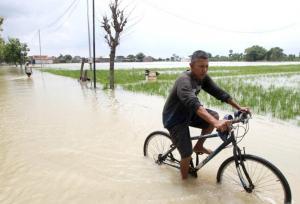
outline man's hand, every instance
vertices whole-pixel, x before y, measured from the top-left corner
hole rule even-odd
[[[219,120],[215,122],[214,125],[215,128],[220,131],[223,132],[229,129],[230,125],[231,125],[231,121],[227,120]]]
[[[240,109],[239,110],[243,112],[249,112],[250,113],[251,112],[249,107],[240,107]]]
[[[242,112],[246,112],[250,114],[251,116],[251,112],[249,107],[242,107],[238,104],[232,99],[230,99],[226,102],[236,109],[242,111]]]
[[[239,111],[245,112],[250,114],[251,116],[251,112],[249,107],[240,107]]]

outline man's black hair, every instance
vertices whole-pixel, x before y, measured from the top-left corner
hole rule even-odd
[[[198,59],[207,59],[209,58],[208,54],[204,51],[200,50],[198,50],[194,52],[191,57],[191,62],[193,62]]]

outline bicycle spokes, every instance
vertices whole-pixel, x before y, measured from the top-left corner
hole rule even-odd
[[[291,199],[291,193],[289,185],[287,181],[279,169],[265,159],[252,155],[243,154],[238,161],[238,166],[237,164],[236,157],[231,157],[224,161],[220,167],[218,171],[217,178],[218,183],[222,183],[231,190],[241,192],[241,189],[243,189],[242,191],[253,197],[254,200],[258,200],[262,203],[290,203]]]

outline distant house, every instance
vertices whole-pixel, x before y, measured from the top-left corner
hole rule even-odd
[[[125,57],[123,56],[116,56],[115,61],[116,62],[124,62],[125,61]]]
[[[54,57],[49,57],[46,55],[34,55],[29,57],[33,64],[52,64],[54,60]]]
[[[181,57],[181,62],[190,62],[190,57],[183,57],[182,59]]]
[[[79,56],[74,56],[72,59],[72,60],[73,63],[77,63],[81,62],[82,58]]]
[[[100,57],[98,58],[96,58],[96,62],[110,62],[110,58]]]
[[[154,58],[150,56],[147,56],[143,58],[143,62],[153,62],[154,60]]]

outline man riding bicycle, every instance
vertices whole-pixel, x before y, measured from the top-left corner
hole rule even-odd
[[[182,179],[186,179],[188,175],[190,161],[193,151],[199,154],[210,154],[211,151],[203,146],[205,139],[199,139],[193,149],[190,137],[189,126],[203,129],[202,130],[201,135],[210,134],[214,128],[222,132],[227,130],[230,125],[230,121],[224,120],[219,120],[219,116],[218,113],[212,110],[204,108],[197,96],[202,89],[217,99],[229,104],[237,110],[249,112],[249,108],[241,106],[233,100],[229,94],[217,86],[207,73],[208,71],[208,54],[202,50],[198,50],[193,53],[190,64],[190,70],[183,73],[176,81],[168,97],[163,110],[163,122],[164,126],[170,133],[171,137],[181,156],[180,167]]]

